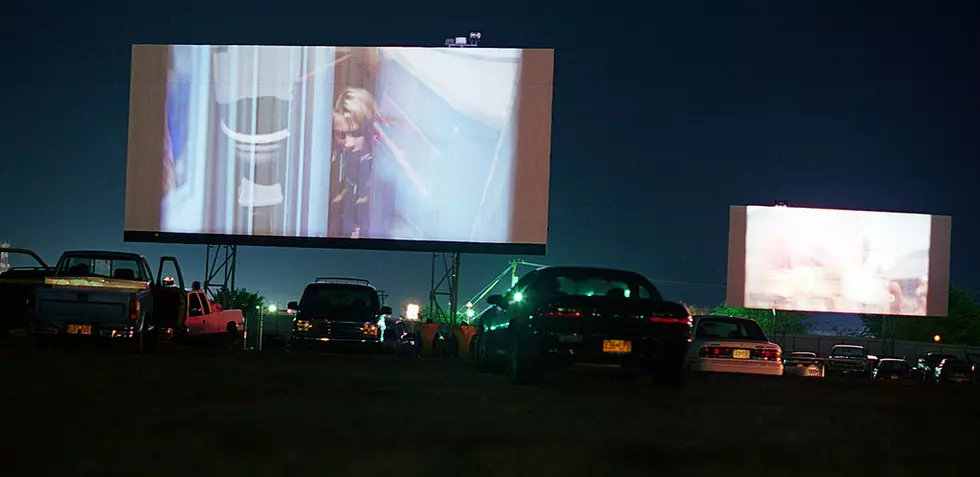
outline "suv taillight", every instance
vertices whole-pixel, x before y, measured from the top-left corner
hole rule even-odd
[[[129,316],[131,320],[135,321],[139,319],[140,313],[140,304],[139,299],[133,298],[130,303],[129,311],[130,310]]]

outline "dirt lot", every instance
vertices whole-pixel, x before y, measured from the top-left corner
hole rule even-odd
[[[980,391],[912,383],[875,383],[858,379],[757,378],[742,376],[702,376],[680,391],[654,387],[645,380],[628,380],[610,370],[584,370],[561,374],[539,387],[514,387],[499,376],[476,373],[468,363],[400,359],[392,356],[266,353],[173,349],[149,356],[117,351],[73,350],[37,351],[21,347],[0,349],[0,401],[5,413],[0,475],[422,475],[426,476],[539,475],[756,475],[760,472],[788,471],[798,475],[854,475],[857,471],[885,475],[974,475],[980,443]]]

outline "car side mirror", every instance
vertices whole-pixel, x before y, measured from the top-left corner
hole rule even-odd
[[[296,301],[292,301],[287,303],[287,309],[297,311],[299,310],[299,305]]]
[[[506,308],[506,301],[502,295],[491,295],[487,297],[486,302],[490,305],[502,308]]]
[[[391,307],[389,306],[382,306],[380,309],[380,313],[383,315],[391,315],[393,311]]]

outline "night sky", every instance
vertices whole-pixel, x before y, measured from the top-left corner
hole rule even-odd
[[[93,248],[139,251],[155,262],[163,254],[179,256],[188,280],[203,280],[205,247],[122,243],[131,43],[361,45],[440,45],[443,38],[482,30],[485,46],[556,48],[549,245],[547,256],[524,258],[549,264],[583,264],[634,269],[655,280],[698,283],[704,286],[657,282],[668,298],[712,305],[725,299],[729,205],[788,203],[792,206],[878,210],[953,215],[952,283],[980,290],[976,242],[980,244],[978,166],[980,155],[980,10],[975,2],[745,1],[673,2],[684,6],[651,7],[645,2],[519,2],[439,2],[437,7],[420,7],[421,2],[316,2],[239,0],[220,6],[211,0],[139,2],[93,6],[91,2],[61,3],[13,0],[0,19],[3,55],[2,171],[0,236],[16,246],[35,249],[51,263],[65,249]],[[281,303],[298,297],[305,283],[319,275],[366,277],[390,293],[393,307],[428,296],[431,254],[419,253],[296,249],[240,248],[237,284]],[[468,297],[505,267],[512,256],[462,256],[461,299]]]

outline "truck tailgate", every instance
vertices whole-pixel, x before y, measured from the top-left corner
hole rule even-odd
[[[67,282],[62,279],[48,279],[44,288],[37,290],[35,320],[40,323],[51,322],[87,324],[128,324],[130,320],[130,302],[141,290],[145,289],[146,283],[103,279],[86,279],[82,282],[77,279]]]

